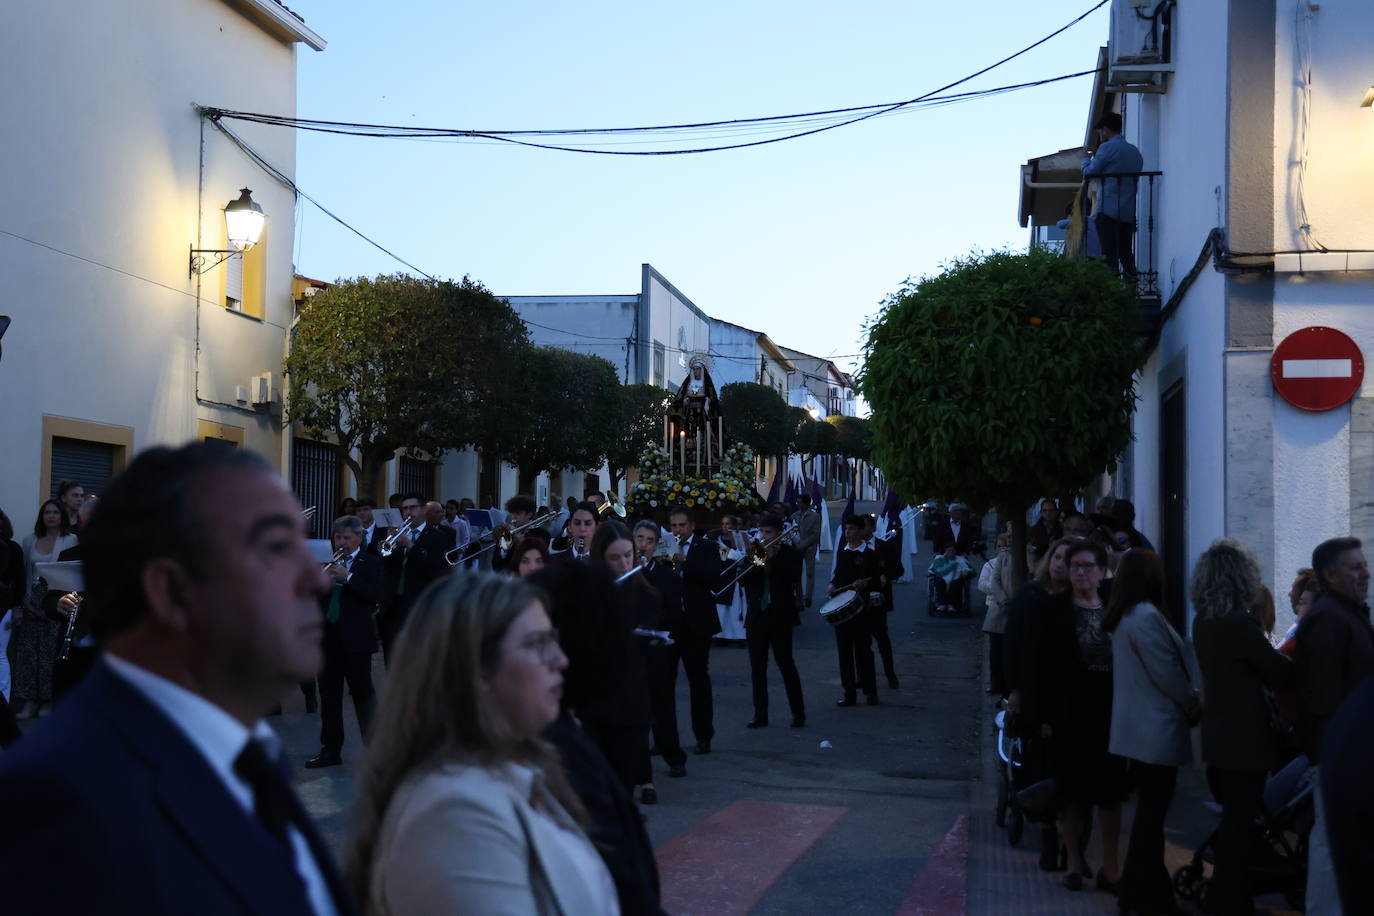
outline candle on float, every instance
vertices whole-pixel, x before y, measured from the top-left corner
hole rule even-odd
[[[680,456],[680,468],[683,474],[685,475],[687,467],[685,457],[685,438],[686,434],[685,430],[679,430]]]

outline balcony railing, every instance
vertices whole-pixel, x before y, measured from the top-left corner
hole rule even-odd
[[[1104,173],[1086,178],[1074,199],[1069,216],[1061,226],[1067,230],[1064,245],[1065,257],[1103,259],[1118,275],[1133,282],[1143,306],[1158,306],[1160,301],[1155,240],[1156,191],[1163,172],[1144,171],[1125,173]]]

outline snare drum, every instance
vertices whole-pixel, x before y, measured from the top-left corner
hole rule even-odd
[[[849,621],[859,616],[865,608],[865,600],[863,595],[851,589],[847,589],[837,593],[820,607],[819,612],[823,620],[833,625],[838,625]]]

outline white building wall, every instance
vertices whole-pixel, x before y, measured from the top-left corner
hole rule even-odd
[[[196,438],[198,418],[242,428],[246,445],[282,467],[286,443],[272,417],[203,402],[235,403],[235,388],[260,372],[281,372],[285,329],[294,315],[291,297],[294,198],[207,125],[202,200],[200,204],[202,123],[192,103],[289,114],[295,111],[295,52],[221,0],[133,0],[117,4],[83,0],[57,4],[9,3],[0,8],[0,59],[5,60],[6,90],[0,97],[0,118],[9,128],[4,157],[11,179],[0,186],[0,300],[15,322],[6,336],[0,426],[9,447],[0,451],[0,503],[21,523],[40,497],[42,416],[48,415],[128,428],[135,449]],[[266,313],[261,321],[227,312],[219,305],[219,267],[198,284],[186,274],[189,247],[221,248],[222,207],[247,185],[268,215]],[[287,174],[295,172],[293,132],[243,124],[240,134]],[[201,291],[199,385],[202,403],[196,404],[196,295]]]

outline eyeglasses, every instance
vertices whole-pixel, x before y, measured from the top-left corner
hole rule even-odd
[[[1071,563],[1069,569],[1074,572],[1088,572],[1097,569],[1099,564],[1093,563]]]
[[[522,644],[522,648],[531,651],[541,664],[550,664],[560,657],[559,634],[555,628],[550,630],[532,634],[526,638]]]

